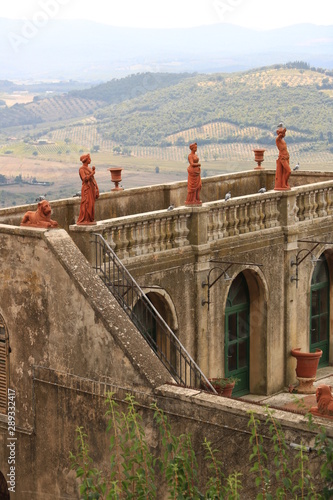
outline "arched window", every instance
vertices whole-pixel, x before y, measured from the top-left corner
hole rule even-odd
[[[250,316],[249,293],[247,284],[244,276],[241,272],[233,282],[230,288],[227,300],[226,312],[225,345],[225,377],[233,376],[239,379],[232,394],[238,396],[249,393],[249,320]]]
[[[175,346],[170,337],[166,337],[161,328],[158,320],[157,322],[155,316],[149,313],[141,299],[134,306],[133,312],[134,314],[133,321],[141,332],[144,331],[149,337],[148,341],[151,346],[160,357],[166,358],[177,373],[176,362],[176,353]],[[147,296],[149,300],[160,315],[168,325],[170,328],[170,319],[171,313],[167,303],[160,294],[149,292]]]
[[[8,389],[9,367],[9,347],[7,330],[3,319],[0,314],[0,413],[7,413],[7,395]]]
[[[329,272],[327,263],[324,255],[322,255],[315,267],[312,278],[311,287],[310,329],[310,351],[314,352],[316,348],[322,349],[323,353],[318,366],[328,366],[329,362],[329,287]]]

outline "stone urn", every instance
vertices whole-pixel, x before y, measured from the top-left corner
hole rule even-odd
[[[264,151],[265,153],[266,149],[257,148],[259,149],[253,149],[253,151],[255,154],[254,162],[255,161],[256,161],[258,165],[258,166],[253,169],[257,170],[262,169],[264,168],[261,166],[261,164],[264,160]]]
[[[114,182],[115,186],[111,191],[119,191],[124,189],[121,187],[119,187],[119,183],[120,183],[122,179],[121,177],[121,173],[123,169],[119,167],[108,168],[111,174],[111,181]]]
[[[315,382],[317,370],[320,358],[322,355],[322,350],[318,349],[313,353],[307,352],[301,352],[301,348],[296,348],[291,350],[291,355],[296,358],[297,363],[296,368],[296,377],[299,381],[299,385],[296,390],[301,393],[315,393],[315,388],[313,385],[314,380]]]

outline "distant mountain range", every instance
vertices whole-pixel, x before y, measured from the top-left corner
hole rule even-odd
[[[0,79],[19,80],[59,80],[74,79],[84,81],[98,81],[121,77],[138,72],[230,72],[298,60],[303,60],[316,67],[333,68],[333,26],[317,26],[310,24],[301,24],[285,28],[266,31],[258,31],[223,23],[215,25],[183,29],[169,29],[165,30],[149,29],[122,28],[84,21],[47,20],[44,15],[44,25],[38,27],[34,21],[0,19]]]

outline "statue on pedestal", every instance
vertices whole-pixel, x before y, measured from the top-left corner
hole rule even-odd
[[[201,165],[199,162],[199,158],[196,153],[197,149],[197,143],[193,143],[189,146],[191,151],[191,152],[188,156],[189,165],[187,169],[188,174],[187,197],[184,205],[200,205],[203,203],[200,199],[200,193],[202,185],[201,178]]]
[[[80,156],[80,160],[83,164],[79,170],[79,174],[82,182],[81,197],[81,202],[79,216],[77,222],[77,224],[81,225],[96,224],[94,217],[94,209],[95,201],[99,196],[99,190],[96,182],[94,177],[95,173],[95,167],[90,168],[89,165],[91,162],[90,154]]]
[[[280,123],[276,132],[277,134],[276,145],[279,151],[279,155],[276,161],[276,165],[275,190],[289,190],[290,188],[288,181],[291,173],[291,169],[289,163],[289,155],[286,143],[284,139],[286,132],[286,128],[284,128],[282,123]]]

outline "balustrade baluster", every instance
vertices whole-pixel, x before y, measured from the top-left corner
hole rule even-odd
[[[160,223],[160,231],[161,235],[160,244],[160,250],[162,251],[166,249],[166,240],[167,236],[166,227],[166,218],[161,218]]]
[[[148,221],[143,221],[142,224],[142,241],[141,254],[143,255],[149,253],[149,242],[148,225]]]
[[[271,227],[275,227],[279,225],[280,212],[279,207],[281,200],[281,198],[274,198],[276,199],[272,200],[272,207],[273,207],[272,211],[273,215],[272,214],[272,219],[274,222],[274,226]]]
[[[160,219],[156,219],[152,222],[154,222],[153,226],[154,232],[154,236],[153,247],[155,252],[157,252],[161,250],[161,221]]]
[[[211,209],[208,214],[207,233],[207,238],[208,242],[213,241],[214,237],[213,236],[213,215],[214,209]]]
[[[248,222],[249,220],[248,213],[248,209],[249,203],[245,203],[239,206],[239,233],[241,234],[249,232]]]
[[[128,249],[127,249],[129,242],[127,238],[127,230],[129,226],[125,224],[119,227],[119,238],[120,236],[119,243],[119,253],[122,257],[120,258],[125,258],[129,256]]]
[[[137,222],[136,225],[136,231],[137,247],[137,251],[136,255],[141,255],[142,253],[143,233],[142,235],[143,230],[142,226],[142,222]]]
[[[256,231],[260,229],[260,225],[259,222],[260,220],[259,207],[257,202],[254,202],[250,204],[250,221],[249,219],[250,229],[252,231]]]
[[[332,215],[333,211],[333,190],[330,188],[328,188],[327,193],[327,205],[326,209],[327,211],[327,215]]]
[[[317,198],[318,202],[318,207],[317,214],[318,212],[318,217],[323,217],[327,215],[326,206],[327,208],[327,203],[326,199],[327,195],[327,189],[323,189],[319,190]]]
[[[226,209],[224,208],[220,208],[218,212],[219,220],[219,231],[218,229],[219,240],[221,237],[221,239],[227,236],[228,235],[227,226],[227,220]]]
[[[119,226],[115,226],[112,232],[113,232],[112,236],[114,244],[114,249],[115,253],[119,256],[120,248],[121,248],[120,235],[120,228]]]
[[[180,246],[184,246],[189,245],[188,235],[190,231],[188,226],[189,218],[190,220],[190,215],[188,214],[182,214],[181,216],[180,214],[181,228],[181,233],[182,245]]]
[[[103,232],[103,236],[107,242],[110,247],[111,247],[113,251],[116,251],[115,235],[116,229],[115,227],[112,227],[107,230]]]
[[[316,199],[317,191],[311,191],[309,194],[309,217],[310,219],[318,217],[318,215],[316,211],[317,209],[318,203],[317,205]]]
[[[239,234],[238,226],[239,222],[239,218],[237,214],[239,208],[238,204],[234,206],[230,206],[229,208],[228,219],[229,224],[228,229],[229,236],[234,236]]]
[[[305,195],[304,193],[300,193],[297,197],[296,200],[298,208],[299,208],[298,213],[298,217],[299,221],[301,221],[305,220],[305,214],[306,210],[305,203]]]
[[[166,222],[166,249],[171,249],[173,246],[173,240],[174,236],[173,231],[172,217],[167,217]]]
[[[138,243],[138,227],[136,222],[130,224],[129,237],[129,245],[130,243],[129,250],[130,256],[132,257],[136,256],[140,254],[140,249]]]
[[[266,205],[265,201],[261,201],[260,203],[259,201],[259,223],[260,229],[264,229],[265,228],[266,216]]]
[[[272,225],[273,213],[273,203],[272,205],[273,200],[271,199],[266,199],[264,203],[265,218],[264,223],[264,228],[267,229],[273,227]]]
[[[155,229],[156,219],[152,219],[148,221],[148,253],[154,253],[155,249]]]
[[[214,209],[213,212],[213,229],[212,227],[213,234],[213,238],[214,240],[218,240],[219,236],[219,209]]]

